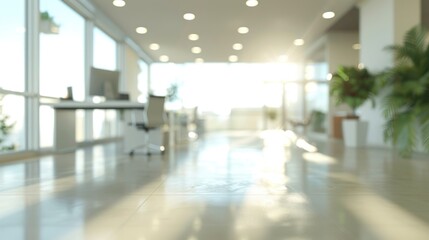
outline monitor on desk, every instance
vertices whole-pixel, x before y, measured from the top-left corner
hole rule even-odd
[[[91,67],[90,73],[89,96],[100,96],[104,97],[108,100],[114,100],[118,99],[119,95],[119,82],[120,72],[116,71],[101,69]]]

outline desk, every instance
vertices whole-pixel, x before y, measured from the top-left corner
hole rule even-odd
[[[126,101],[108,101],[99,103],[83,102],[63,101],[65,102],[53,103],[46,103],[42,104],[53,107],[55,112],[54,142],[54,146],[57,151],[72,150],[76,149],[77,145],[76,140],[76,120],[75,111],[80,109],[87,110],[103,109],[124,110],[129,110],[131,112],[130,110],[143,110],[144,108],[144,104],[136,102]],[[126,123],[131,121],[131,114],[129,113],[124,114]],[[123,133],[127,136],[127,131]]]

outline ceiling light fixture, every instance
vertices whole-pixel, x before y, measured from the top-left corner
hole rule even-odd
[[[183,16],[183,18],[186,20],[190,20],[188,21],[193,20],[195,19],[195,15],[192,13],[185,13]]]
[[[204,63],[204,59],[202,58],[196,58],[195,61],[195,63]]]
[[[200,47],[192,47],[191,52],[195,54],[198,54],[202,52],[200,51],[202,51]]]
[[[324,12],[322,15],[323,18],[326,19],[331,19],[335,17],[335,13],[331,11],[327,11],[329,12]]]
[[[245,34],[249,32],[249,28],[247,27],[239,27],[237,31],[239,32],[237,33],[244,34]]]
[[[161,62],[168,62],[169,61],[169,57],[166,55],[161,55],[159,59]]]
[[[149,45],[149,48],[152,50],[156,50],[154,51],[159,50],[160,46],[160,45],[156,43],[153,43]]]
[[[303,39],[295,39],[294,41],[294,45],[299,46],[305,45],[303,44],[305,43]]]
[[[188,37],[189,40],[194,41],[198,40],[199,39],[199,35],[197,34],[190,34]]]
[[[233,44],[232,48],[235,50],[242,50],[243,49],[243,45],[239,43],[234,43],[236,44]]]
[[[230,62],[237,62],[238,61],[238,57],[235,55],[230,55],[228,59]]]
[[[123,0],[114,0],[113,3],[114,6],[119,7],[124,7],[126,4],[127,3]]]
[[[143,27],[138,27],[137,26],[136,31],[138,34],[143,34],[147,33],[148,29],[147,31],[147,28]]]
[[[246,3],[247,6],[250,7],[254,7],[258,5],[258,1],[256,0],[247,0]]]

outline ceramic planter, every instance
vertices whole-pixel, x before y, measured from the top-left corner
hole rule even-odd
[[[345,146],[350,147],[358,147],[365,146],[366,144],[368,127],[368,123],[367,121],[363,121],[356,119],[343,119],[342,123],[343,131],[343,137]]]

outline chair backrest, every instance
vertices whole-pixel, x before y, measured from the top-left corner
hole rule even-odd
[[[146,116],[146,126],[149,127],[159,127],[163,125],[164,124],[165,110],[164,108],[165,98],[164,96],[159,96],[149,95],[145,110]]]

